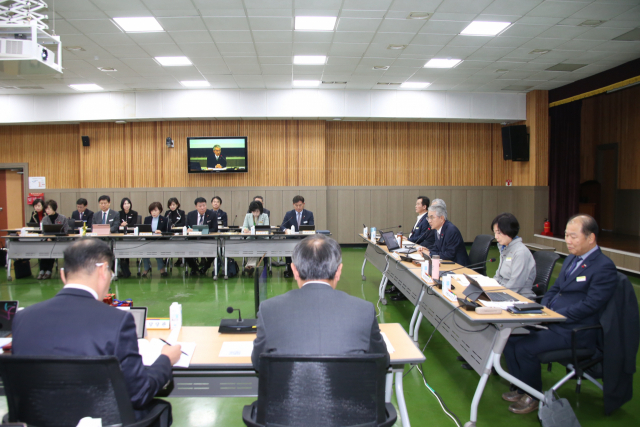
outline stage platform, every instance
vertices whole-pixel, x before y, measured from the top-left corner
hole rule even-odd
[[[601,232],[598,239],[598,243],[603,253],[609,257],[620,271],[640,274],[640,236],[635,236],[625,235],[608,232]],[[569,255],[566,244],[563,238],[545,236],[535,233],[533,243],[555,248],[555,252],[565,256]]]

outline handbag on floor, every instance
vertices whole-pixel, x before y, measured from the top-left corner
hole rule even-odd
[[[539,408],[538,416],[541,423],[542,427],[580,427],[580,424],[569,402],[566,398],[559,398],[553,389],[545,392],[545,399],[548,405],[541,401]]]
[[[19,279],[32,276],[30,261],[29,259],[13,259],[13,264],[15,272],[15,279]]]

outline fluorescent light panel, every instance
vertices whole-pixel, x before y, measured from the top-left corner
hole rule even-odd
[[[295,30],[325,31],[333,31],[336,25],[337,17],[306,16],[295,16]]]
[[[423,89],[429,86],[432,83],[426,82],[405,82],[400,85],[401,88],[408,89]]]
[[[477,36],[494,36],[500,33],[512,24],[509,22],[502,22],[480,21],[474,21],[466,27],[460,34],[462,35]]]
[[[102,87],[96,84],[72,84],[68,86],[75,90],[82,91],[97,91],[104,90]]]
[[[293,86],[298,87],[316,87],[320,85],[321,81],[319,80],[293,80]]]
[[[165,66],[188,66],[193,64],[187,57],[183,56],[177,56],[175,57],[156,57],[154,58],[160,65]]]
[[[180,82],[183,86],[191,88],[204,87],[209,87],[210,85],[211,84],[207,81],[180,81]]]
[[[294,64],[303,65],[324,65],[326,61],[326,56],[311,56],[298,55],[294,56]]]
[[[433,58],[428,61],[424,66],[424,68],[453,68],[463,61],[460,59],[441,59]]]
[[[114,22],[125,32],[160,32],[164,30],[159,23],[154,17],[122,17],[118,18],[113,18]]]

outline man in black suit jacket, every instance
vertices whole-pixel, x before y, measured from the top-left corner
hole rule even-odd
[[[218,227],[227,227],[228,223],[228,218],[227,213],[222,210],[221,207],[222,202],[221,197],[215,196],[211,199],[212,209],[212,213],[216,216],[217,220]]]
[[[79,198],[76,203],[77,210],[72,213],[71,218],[77,221],[82,222],[86,222],[87,227],[91,228],[92,224],[92,220],[94,212],[87,208],[88,202],[85,198]]]
[[[460,265],[465,266],[469,265],[469,259],[464,242],[461,234],[457,227],[446,219],[446,211],[441,206],[435,205],[429,207],[427,215],[430,226],[434,233],[435,237],[435,241],[430,249],[422,248],[417,249],[421,253],[426,253],[431,256],[438,255],[441,260],[450,260]]]
[[[419,196],[416,202],[415,209],[417,216],[418,214],[417,220],[413,228],[408,240],[414,243],[419,244],[424,240],[427,233],[430,229],[427,218],[427,211],[430,204],[429,198],[425,196]]]
[[[145,367],[139,354],[135,322],[130,313],[109,306],[102,302],[109,289],[112,276],[110,266],[113,260],[113,254],[106,243],[96,239],[83,239],[75,243],[64,251],[64,269],[60,270],[61,278],[65,286],[55,297],[26,308],[16,314],[12,325],[13,339],[13,354],[25,356],[99,356],[112,355],[118,357],[132,405],[138,418],[142,418],[154,405],[168,403],[152,399],[172,378],[172,365],[180,359],[180,345],[164,346],[160,356],[151,366]]]
[[[303,196],[298,195],[293,198],[293,205],[294,209],[285,213],[280,229],[286,233],[289,233],[292,226],[294,226],[296,232],[299,232],[299,225],[315,225],[313,213],[305,209],[305,200]],[[286,256],[286,262],[287,268],[284,274],[285,279],[293,277],[293,273],[291,269],[291,258]]]
[[[92,219],[92,224],[110,224],[110,233],[118,233],[119,229],[120,221],[120,217],[119,212],[110,209],[110,197],[107,195],[100,196],[98,201],[100,209],[101,210],[95,213]]]
[[[532,330],[529,335],[516,335],[510,337],[505,347],[504,352],[509,371],[512,375],[538,391],[542,390],[541,368],[537,355],[544,352],[563,349],[570,349],[572,345],[572,329],[600,324],[600,315],[615,292],[618,281],[616,268],[613,262],[601,252],[597,244],[598,225],[593,218],[582,213],[573,217],[568,221],[565,232],[565,239],[570,255],[564,261],[559,275],[554,284],[545,295],[541,304],[566,317],[566,321],[547,325],[549,330]],[[538,401],[521,390],[517,390],[503,394],[503,399],[512,402],[509,411],[520,414],[531,412],[538,409]],[[596,348],[597,330],[587,330],[577,335],[577,348]]]
[[[207,168],[227,168],[227,163],[226,158],[221,153],[221,145],[215,145],[213,149],[213,153],[209,154],[207,158]]]
[[[380,332],[373,304],[335,289],[340,278],[342,269],[342,263],[340,246],[336,241],[323,235],[312,235],[301,241],[294,249],[292,269],[299,289],[292,290],[283,295],[268,299],[261,303],[258,313],[257,332],[252,354],[252,362],[255,369],[259,370],[259,358],[261,354],[270,353],[285,355],[322,355],[385,354],[389,358],[387,349]]]
[[[202,197],[197,197],[194,202],[196,210],[192,211],[187,214],[186,225],[189,229],[196,225],[207,225],[209,228],[209,233],[218,232],[218,223],[217,218],[212,211],[208,210],[206,199]],[[198,266],[197,258],[187,258],[186,260],[190,267],[192,276],[205,275],[207,270],[213,261],[213,258],[206,258],[202,266]]]

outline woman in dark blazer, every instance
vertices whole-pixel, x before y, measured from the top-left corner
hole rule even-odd
[[[149,210],[150,216],[145,217],[144,224],[150,224],[152,227],[152,232],[159,234],[168,230],[169,224],[169,220],[161,215],[163,208],[161,202],[154,202],[149,205]],[[157,266],[161,274],[161,277],[167,277],[168,275],[165,268],[163,258],[156,258]],[[142,277],[148,277],[147,275],[151,273],[151,266],[149,258],[144,258],[143,261],[144,270]]]
[[[41,199],[35,199],[32,205],[34,209],[28,222],[31,223],[37,223],[39,227],[42,220],[46,215],[44,205],[44,201]]]
[[[169,209],[165,212],[164,216],[170,221],[171,227],[183,227],[186,223],[186,216],[185,211],[180,209],[180,204],[177,198],[173,197],[168,200]]]
[[[119,213],[121,222],[120,227],[134,228],[138,221],[138,213],[132,209],[132,201],[126,197],[121,200],[121,210]],[[120,259],[119,264],[121,267],[122,275],[125,279],[131,276],[129,265],[130,261],[127,257],[124,259]]]
[[[44,205],[46,214],[42,220],[42,225],[48,225],[59,224],[63,225],[62,230],[63,234],[69,231],[68,219],[63,215],[57,213],[57,202],[53,200],[48,200]],[[50,279],[54,263],[54,259],[39,259],[40,272],[36,278],[38,280],[43,280]]]

